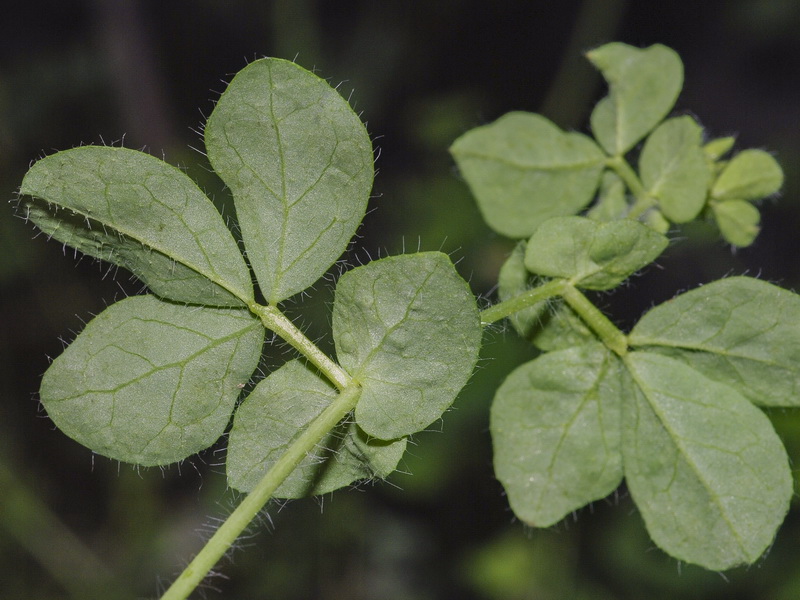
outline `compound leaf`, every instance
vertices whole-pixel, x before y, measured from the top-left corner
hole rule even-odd
[[[98,453],[117,460],[145,465],[159,465],[178,461],[209,446],[221,436],[228,423],[242,384],[248,381],[260,358],[264,332],[260,322],[246,310],[177,305],[147,295],[128,298],[112,305],[94,318],[47,370],[41,383],[41,400],[51,419],[65,434]]]
[[[611,155],[622,156],[631,149],[667,115],[674,105],[683,84],[683,66],[679,56],[670,48],[657,44],[645,49],[640,49],[621,43],[616,42],[604,45],[588,53],[587,58],[601,71],[609,86],[609,95],[597,104],[591,115],[592,131],[602,147]]]
[[[775,159],[769,153],[755,149],[749,149],[741,152],[732,158],[727,164],[714,183],[711,192],[712,197],[718,200],[756,200],[770,195],[778,191],[783,183],[783,172]]]
[[[33,197],[23,203],[27,216],[46,234],[86,254],[126,268],[145,283],[156,295],[176,301],[219,306],[238,306],[253,298],[253,289],[249,272],[236,243],[213,204],[184,173],[164,162],[144,153],[124,148],[86,146],[56,153],[35,163],[23,179],[20,194]]]
[[[732,277],[714,282],[683,294],[652,309],[635,326],[629,336],[629,344],[668,354],[688,364],[711,379],[729,384],[752,402],[767,406],[800,406],[800,298],[796,294],[759,280],[746,277]]]
[[[576,216],[572,217],[559,217],[548,220],[539,227],[528,242],[525,258],[525,265],[531,272],[550,277],[568,278],[574,285],[588,289],[603,290],[615,287],[633,273],[655,260],[666,247],[668,242],[665,236],[636,221],[629,219],[606,222]]]
[[[626,400],[624,412],[623,454],[626,482],[653,539],[663,550],[678,558],[716,571],[754,562],[769,546],[788,509],[792,491],[792,478],[785,450],[766,416],[731,387],[712,381],[683,363],[664,356],[647,352],[632,352],[625,359],[636,392]]]
[[[666,120],[657,127],[647,139],[642,150],[639,164],[642,181],[649,195],[657,199],[661,210],[668,219],[676,223],[684,223],[692,220],[700,213],[706,202],[711,175],[705,153],[702,146],[702,129],[689,115]]]
[[[227,463],[228,485],[242,492],[250,492],[284,452],[304,430],[336,397],[338,391],[297,359],[287,363],[260,382],[238,408],[229,440]],[[315,453],[306,457],[276,491],[274,496],[280,498],[296,498],[327,493],[362,479],[384,478],[394,471],[405,450],[406,438],[387,441],[370,438],[354,423],[341,425],[330,432],[318,445]]]
[[[528,238],[540,223],[551,217],[577,213],[590,202],[597,188],[604,163],[604,154],[591,139],[579,133],[566,133],[541,115],[512,111],[491,124],[473,129],[456,140],[450,150],[462,174],[472,190],[484,219],[497,232],[513,238]]]
[[[497,391],[491,410],[491,427],[496,475],[503,485],[515,514],[526,523],[540,527],[549,526],[587,503],[607,496],[621,483],[622,465],[620,448],[621,424],[620,404],[622,395],[619,361],[599,343],[590,344],[545,354],[513,371]]]
[[[277,59],[263,59],[251,63],[237,74],[221,97],[206,125],[205,141],[210,163],[232,192],[248,257],[264,297],[273,305],[312,285],[342,254],[363,218],[372,186],[374,171],[371,141],[364,126],[345,100],[323,80],[293,63]]]
[[[356,422],[369,435],[386,440],[395,439],[420,431],[436,420],[451,404],[469,377],[476,362],[481,338],[480,318],[474,298],[445,253],[427,252],[382,259],[354,269],[344,274],[337,283],[333,311],[333,334],[339,362],[363,388],[355,413]]]

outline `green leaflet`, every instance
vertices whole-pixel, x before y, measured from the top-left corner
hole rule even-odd
[[[40,394],[41,400],[51,419],[65,434],[98,453],[121,461],[147,465],[165,464],[181,460],[209,446],[221,436],[228,423],[242,384],[248,381],[260,358],[264,332],[258,320],[245,310],[178,305],[147,295],[128,298],[112,305],[88,323],[83,331],[52,364],[43,377]]]
[[[263,294],[270,304],[275,304],[312,285],[342,255],[364,216],[374,174],[371,142],[364,126],[345,100],[322,79],[290,62],[277,59],[263,59],[251,63],[235,76],[217,104],[205,127],[205,142],[210,163],[232,192],[248,258]]]
[[[657,44],[645,49],[640,49],[621,43],[609,43],[589,52],[586,57],[601,71],[609,86],[609,95],[597,104],[591,116],[592,131],[602,147],[611,155],[622,156],[630,150],[667,115],[672,108],[683,85],[683,66],[679,56],[672,49]]]
[[[507,492],[511,506],[517,516],[526,523],[540,527],[552,525],[569,513],[592,501],[605,497],[621,483],[622,465],[620,449],[620,405],[622,394],[619,361],[601,344],[591,343],[582,346],[545,354],[513,371],[497,391],[491,411],[491,430],[493,442],[495,472]]]
[[[427,252],[378,260],[344,273],[337,283],[333,311],[333,334],[339,362],[364,389],[355,411],[356,422],[368,435],[387,440],[396,439],[422,430],[441,416],[467,381],[476,363],[482,334],[477,306],[468,286],[458,274],[447,256],[437,252]]]
[[[601,222],[582,217],[559,217],[548,220],[539,227],[528,242],[525,258],[525,265],[530,271],[544,276],[565,278],[578,287],[601,290],[613,288],[637,271],[656,259],[669,243],[663,235],[636,221],[629,219],[606,222]]]
[[[718,160],[732,149],[737,138],[730,136],[726,137],[713,139],[704,144],[703,149],[708,159],[713,162]]]
[[[766,416],[732,388],[708,379],[687,365],[665,356],[644,352],[632,352],[625,359],[635,386],[635,397],[627,399],[624,407],[623,450],[626,482],[653,539],[661,548],[677,558],[717,571],[754,562],[769,546],[788,509],[792,491],[792,478],[785,450]]]
[[[294,360],[287,363],[260,382],[238,408],[230,435],[227,462],[228,485],[242,492],[250,492],[287,448],[336,396],[337,391],[300,361]],[[362,479],[384,478],[394,471],[405,450],[406,439],[387,441],[371,439],[353,422],[330,432],[319,444],[317,454],[308,456],[276,490],[275,498],[294,498],[327,493]]]
[[[629,207],[626,195],[626,186],[620,177],[612,171],[607,170],[603,174],[596,204],[587,212],[587,217],[600,221],[611,221],[624,218],[627,215]]]
[[[595,335],[585,324],[583,320],[567,305],[560,301],[543,317],[541,326],[531,340],[536,347],[543,351],[551,351],[564,349],[575,346],[580,346],[598,339]]]
[[[184,173],[162,161],[141,152],[123,148],[85,146],[56,153],[35,163],[23,179],[19,194],[34,197],[23,202],[26,214],[44,233],[89,255],[129,269],[157,295],[176,301],[219,306],[238,306],[253,298],[253,290],[249,272],[236,243],[213,204]]]
[[[762,281],[745,277],[732,277],[708,284],[679,296],[652,309],[637,324],[629,335],[629,344],[668,354],[686,363],[709,378],[730,385],[751,401],[764,406],[800,406],[800,296]]]
[[[721,202],[713,201],[710,205],[714,219],[722,235],[727,242],[739,247],[746,247],[752,244],[760,231],[760,211],[747,200],[727,200]]]
[[[684,116],[666,120],[654,130],[645,143],[640,157],[639,164],[642,181],[649,195],[658,200],[660,209],[667,218],[676,223],[684,223],[692,220],[700,213],[706,202],[711,174],[708,167],[707,158],[702,147],[702,128],[690,117]]]
[[[670,223],[658,209],[651,208],[643,215],[642,220],[646,225],[658,233],[667,234],[670,229]]]
[[[712,187],[711,196],[718,200],[757,200],[777,192],[783,184],[783,173],[781,168],[771,155],[761,150],[752,149],[741,152],[728,162]]]
[[[469,131],[454,142],[450,150],[462,174],[472,190],[484,219],[495,231],[512,238],[528,238],[539,224],[551,217],[574,214],[584,208],[591,200],[597,188],[604,165],[604,154],[591,139],[581,134],[564,132],[541,115],[513,111],[493,123]]]

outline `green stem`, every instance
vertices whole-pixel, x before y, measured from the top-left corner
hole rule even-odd
[[[481,311],[481,323],[483,327],[554,296],[561,296],[568,304],[595,333],[606,346],[620,356],[625,356],[628,348],[627,336],[620,330],[590,301],[576,288],[565,279],[555,279]]]
[[[490,307],[481,311],[481,325],[485,326],[502,319],[542,301],[562,294],[564,289],[568,286],[567,281],[558,279],[550,281],[540,286],[527,291]]]
[[[614,171],[619,176],[634,195],[639,199],[646,197],[647,193],[641,181],[636,173],[623,156],[613,156],[606,159],[606,165]]]
[[[625,159],[621,156],[616,156],[608,158],[606,163],[623,181],[635,197],[636,200],[630,209],[627,216],[632,219],[637,219],[649,209],[657,204],[657,200],[648,193],[637,174]]]
[[[277,308],[253,303],[250,308],[268,329],[272,330],[294,347],[342,390],[337,397],[286,450],[256,486],[226,520],[161,598],[161,600],[185,600],[218,562],[273,495],[275,491],[314,448],[356,405],[362,389],[334,362],[323,353]],[[482,311],[481,320],[483,325],[487,325],[549,298],[560,295],[595,332],[608,347],[621,356],[627,353],[627,338],[581,292],[564,280],[554,280]]]
[[[596,334],[606,346],[621,357],[627,354],[628,345],[627,336],[621,331],[590,301],[576,288],[571,285],[566,285],[561,295],[567,303]]]
[[[631,219],[637,219],[643,215],[646,211],[655,206],[657,203],[656,199],[650,196],[646,196],[639,199],[631,206],[627,216]]]
[[[161,600],[185,600],[223,556],[272,496],[275,491],[297,466],[334,427],[350,412],[354,409],[361,393],[361,388],[354,383],[344,388],[337,397],[308,427],[287,449],[256,486],[226,520],[161,598]]]
[[[249,306],[251,311],[259,317],[266,328],[274,332],[296,349],[316,367],[340,390],[344,390],[351,382],[350,376],[323,352],[310,340],[275,306],[265,306],[254,303]]]

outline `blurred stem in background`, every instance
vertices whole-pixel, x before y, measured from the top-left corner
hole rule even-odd
[[[104,0],[93,0],[92,4],[95,32],[110,80],[113,85],[121,121],[125,131],[132,133],[133,139],[128,141],[135,146],[145,145],[157,153],[178,146],[173,126],[174,120],[169,109],[164,82],[158,67],[158,49],[151,32],[147,29],[140,5],[134,2],[108,2]]]
[[[128,598],[124,591],[126,586],[114,585],[114,575],[87,546],[48,507],[37,492],[28,488],[12,471],[4,454],[0,454],[0,524],[44,569],[71,597],[77,600]],[[10,584],[6,584],[4,593],[8,591]]]
[[[627,8],[628,0],[585,0],[582,4],[577,16],[568,42],[563,52],[556,76],[548,89],[539,111],[561,127],[567,129],[579,127],[586,121],[588,110],[594,101],[594,92],[601,80],[600,73],[585,59],[584,52],[597,45],[614,39]]]

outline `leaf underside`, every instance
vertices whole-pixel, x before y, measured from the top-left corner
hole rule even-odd
[[[497,232],[512,238],[528,238],[542,222],[552,217],[575,214],[589,204],[598,185],[604,165],[604,154],[590,138],[578,133],[566,133],[541,115],[513,111],[493,123],[471,130],[456,140],[450,150],[460,170],[471,189],[487,224]]]
[[[756,149],[749,149],[741,152],[731,159],[715,182],[711,192],[713,198],[721,200],[757,200],[773,194],[779,190],[783,182],[783,172],[775,159],[769,153]]]
[[[596,48],[587,54],[588,59],[601,71],[609,86],[609,95],[597,104],[591,115],[592,131],[602,147],[611,155],[621,156],[630,150],[666,116],[672,108],[683,85],[683,66],[679,56],[672,49],[658,44],[642,49],[615,42]]]
[[[622,481],[622,465],[620,449],[620,417],[621,385],[618,360],[598,342],[548,353],[517,368],[498,389],[491,411],[491,427],[494,450],[495,473],[504,486],[515,514],[526,523],[542,527],[554,524],[573,511],[612,492]]]
[[[396,439],[422,430],[440,417],[451,404],[471,374],[476,362],[482,333],[478,311],[473,295],[446,255],[437,251],[380,259],[345,273],[337,283],[333,311],[333,333],[339,362],[364,389],[355,411],[356,422],[368,434],[381,439]]]
[[[635,382],[635,396],[625,399],[623,449],[626,482],[653,539],[660,547],[677,558],[715,570],[722,570],[754,562],[769,546],[788,509],[793,490],[792,478],[785,450],[767,417],[731,387],[712,381],[682,362],[657,354],[635,351],[626,358],[629,373]]]
[[[668,219],[676,223],[686,223],[696,218],[706,203],[711,175],[702,145],[702,129],[691,117],[685,116],[666,120],[654,130],[645,143],[639,161],[642,182],[650,196],[658,200],[659,208]]]
[[[550,219],[541,225],[528,242],[524,259],[527,269],[539,275],[569,279],[576,286],[588,289],[603,290],[615,287],[634,273],[655,260],[668,245],[667,238],[639,222],[630,219],[602,222],[583,217],[571,216]]]
[[[242,385],[248,381],[260,358],[264,334],[262,325],[247,310],[200,307],[174,304],[147,295],[128,298],[112,305],[90,321],[81,333],[53,363],[43,377],[40,394],[42,403],[51,419],[64,433],[95,452],[117,460],[144,465],[158,465],[176,462],[210,446],[221,436],[228,423]]]
[[[231,190],[249,261],[265,298],[274,305],[311,286],[343,253],[364,217],[374,175],[372,144],[364,126],[345,100],[325,81],[291,62],[277,59],[263,59],[251,63],[235,76],[217,104],[205,127],[205,140],[208,156],[213,168]]]
[[[229,440],[227,460],[228,485],[242,492],[250,492],[289,446],[335,397],[338,391],[297,359],[287,363],[260,382],[238,408]],[[278,498],[296,498],[327,493],[362,479],[384,478],[394,471],[405,450],[406,438],[384,441],[370,438],[354,423],[345,423],[332,431],[318,444],[315,453],[306,457],[276,491],[274,496]]]
[[[765,406],[800,406],[800,296],[768,283],[748,277],[731,277],[708,284],[679,296],[652,309],[636,325],[628,338],[632,345],[672,356],[712,379],[735,386],[738,391],[752,402]]]
[[[515,514],[526,523],[541,527],[552,525],[571,512],[615,490],[623,475],[655,543],[674,557],[717,571],[754,562],[769,546],[788,509],[793,490],[791,473],[785,450],[766,416],[733,388],[710,379],[686,364],[659,353],[631,351],[622,362],[598,342],[547,353],[515,370],[498,390],[492,407],[491,426],[497,477],[503,484]]]
[[[33,197],[23,202],[25,213],[45,234],[88,255],[126,268],[145,283],[155,294],[174,301],[219,306],[241,306],[254,296],[249,272],[235,241],[213,204],[184,173],[164,162],[144,153],[124,148],[86,146],[56,153],[35,163],[23,180],[19,194]]]

